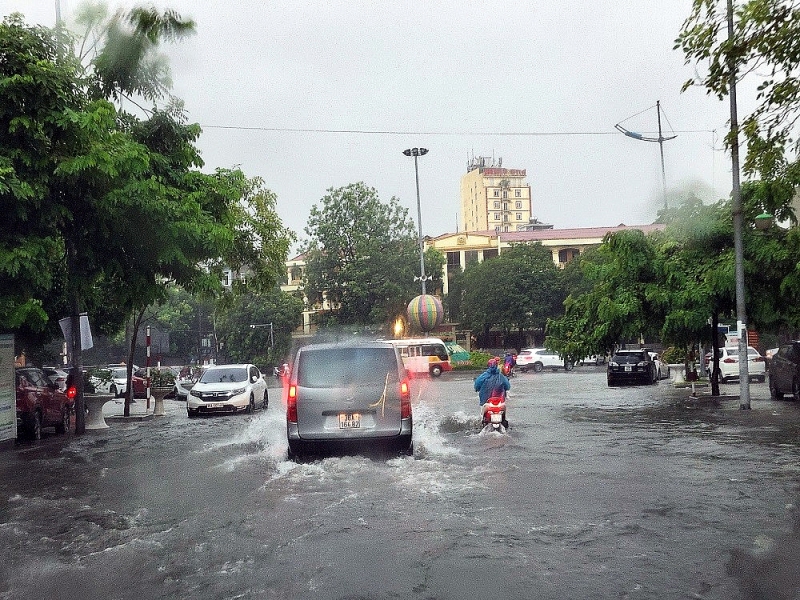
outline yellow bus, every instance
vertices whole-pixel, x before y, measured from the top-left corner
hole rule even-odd
[[[410,375],[429,374],[433,377],[439,377],[443,371],[452,371],[452,366],[447,348],[440,338],[416,338],[385,340],[398,348],[406,369]]]

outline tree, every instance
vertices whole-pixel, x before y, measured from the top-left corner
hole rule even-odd
[[[796,42],[800,34],[800,4],[793,0],[748,0],[734,7],[733,36],[728,38],[728,0],[693,0],[691,13],[684,23],[675,47],[683,50],[687,63],[707,64],[707,71],[688,80],[682,89],[698,84],[721,99],[728,95],[732,74],[739,80],[746,76],[760,77],[756,107],[742,122],[742,131],[746,137],[748,150],[744,168],[746,174],[759,173],[764,180],[770,180],[785,167],[786,150],[798,150],[795,128],[800,112],[800,45]],[[731,144],[734,138],[728,135],[727,143]]]
[[[530,244],[516,244],[496,257],[468,267],[464,273],[464,321],[469,327],[486,335],[492,327],[500,328],[508,339],[510,332],[516,332],[518,347],[525,344],[525,331],[543,330],[548,319],[559,314],[564,297],[561,286],[559,268],[553,263],[551,252],[540,243]]]
[[[393,197],[386,203],[381,201],[376,190],[360,182],[336,189],[331,188],[321,200],[321,205],[312,207],[306,231],[309,241],[305,248],[307,259],[305,291],[310,303],[322,306],[324,299],[333,308],[321,317],[327,325],[375,324],[388,325],[405,312],[406,305],[415,294],[414,276],[419,270],[419,251],[413,223],[410,219],[407,210]],[[441,281],[441,262],[437,273]]]
[[[569,295],[565,301],[563,316],[548,321],[546,346],[566,356],[579,357],[606,352],[619,342],[632,339],[653,338],[658,334],[661,320],[652,296],[658,281],[656,246],[650,237],[637,230],[625,230],[608,235],[590,259],[581,261],[583,272],[592,285],[591,291],[576,295]]]
[[[304,301],[299,296],[286,293],[277,288],[264,292],[247,292],[236,294],[228,305],[217,313],[216,328],[218,339],[223,345],[225,355],[233,362],[253,362],[266,372],[270,366],[287,362],[292,342],[292,332],[301,322]]]

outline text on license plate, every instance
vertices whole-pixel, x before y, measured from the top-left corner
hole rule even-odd
[[[361,415],[358,413],[339,413],[339,425],[340,429],[359,428],[360,426],[360,419]]]
[[[630,365],[626,365],[625,367],[625,371],[628,372],[632,371],[632,366]]]
[[[218,403],[208,403],[205,405],[209,408],[223,408],[224,404],[220,402],[216,402]]]

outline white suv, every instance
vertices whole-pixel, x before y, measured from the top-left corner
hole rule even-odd
[[[546,368],[554,370],[564,369],[570,371],[574,366],[572,362],[564,360],[560,355],[545,348],[533,348],[522,350],[517,356],[516,363],[516,367],[523,372],[527,372],[530,368],[539,373]]]
[[[719,380],[724,383],[728,380],[739,378],[739,349],[737,345],[736,347],[727,347],[719,349]],[[751,380],[756,380],[763,383],[766,378],[766,361],[754,347],[748,347],[748,373]],[[713,366],[713,357],[708,360],[707,373],[710,380]]]

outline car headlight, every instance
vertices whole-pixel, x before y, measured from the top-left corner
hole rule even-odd
[[[193,396],[199,398],[203,397],[202,396],[202,392],[201,391],[192,389],[189,393]]]
[[[231,395],[238,395],[242,394],[246,392],[246,388],[240,388],[231,391]]]

